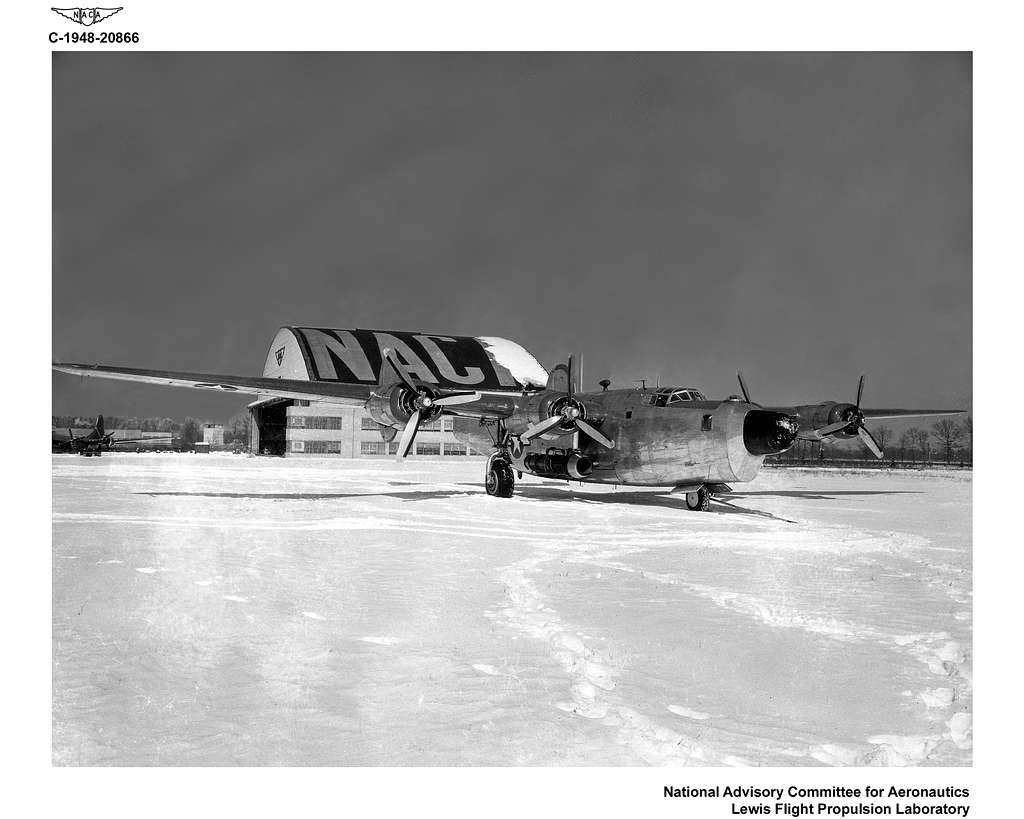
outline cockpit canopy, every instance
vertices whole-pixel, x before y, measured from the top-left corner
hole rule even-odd
[[[705,401],[706,399],[700,391],[694,388],[666,387],[658,389],[650,395],[648,401],[649,405],[662,407],[681,402],[694,401]]]

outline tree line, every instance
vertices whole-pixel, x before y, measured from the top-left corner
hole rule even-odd
[[[968,415],[963,422],[957,423],[950,419],[942,419],[927,428],[910,427],[898,435],[888,426],[880,426],[871,430],[874,437],[884,452],[887,459],[903,462],[928,462],[940,460],[949,463],[971,463],[973,459],[973,417]],[[800,440],[792,449],[775,458],[781,461],[833,458],[875,460],[873,456],[858,438],[846,439],[831,438],[821,442]]]
[[[204,421],[190,416],[181,421],[166,417],[140,417],[104,416],[105,431],[120,429],[140,430],[144,432],[157,432],[170,433],[176,445],[182,448],[191,448],[198,441],[202,441]],[[247,411],[242,411],[231,417],[224,427],[224,444],[247,449],[249,442],[249,415]],[[91,429],[95,424],[97,418],[69,415],[53,415],[52,426],[58,429],[74,428],[83,429]]]

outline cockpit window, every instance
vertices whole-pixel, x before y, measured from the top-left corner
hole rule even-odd
[[[654,406],[662,407],[676,403],[691,401],[705,401],[704,397],[698,390],[691,388],[660,388],[650,396],[649,403]]]

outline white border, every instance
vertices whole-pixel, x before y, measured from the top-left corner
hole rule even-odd
[[[975,543],[975,653],[976,657],[975,764],[972,769],[573,769],[50,769],[50,458],[39,444],[44,420],[32,410],[36,395],[48,393],[49,352],[50,324],[50,47],[45,34],[63,25],[44,4],[19,3],[5,14],[6,151],[5,233],[9,241],[6,257],[8,399],[3,410],[8,437],[4,476],[7,529],[3,619],[9,654],[5,664],[9,723],[4,749],[11,814],[63,815],[101,813],[105,816],[380,814],[520,815],[525,811],[620,816],[657,810],[679,816],[728,816],[726,802],[699,805],[661,798],[662,785],[715,783],[778,784],[967,784],[973,790],[971,816],[1005,816],[1015,786],[1016,738],[1020,735],[1016,665],[1020,536],[1009,518],[1014,505],[1020,395],[1015,341],[1007,330],[1019,323],[1018,292],[1021,172],[1019,23],[999,5],[940,2],[784,3],[485,3],[160,2],[123,0],[124,11],[111,20],[124,30],[141,32],[146,50],[784,50],[973,50],[975,54],[975,271],[975,368],[979,409]]]

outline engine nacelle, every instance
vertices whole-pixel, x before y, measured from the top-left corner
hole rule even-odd
[[[398,429],[404,428],[414,411],[412,404],[414,397],[403,385],[395,385],[388,389],[385,395],[373,394],[366,402],[365,409],[374,421],[381,425]]]
[[[588,477],[592,473],[594,466],[594,460],[585,454],[573,452],[568,454],[550,453],[531,453],[526,456],[523,463],[528,471],[539,476],[546,477],[582,480]]]
[[[848,421],[852,426],[857,421],[858,409],[856,405],[848,403],[837,403],[831,407],[828,416],[827,424],[837,423],[841,421]],[[839,438],[850,438],[858,436],[855,428],[850,433],[844,429],[834,433],[833,436]]]

